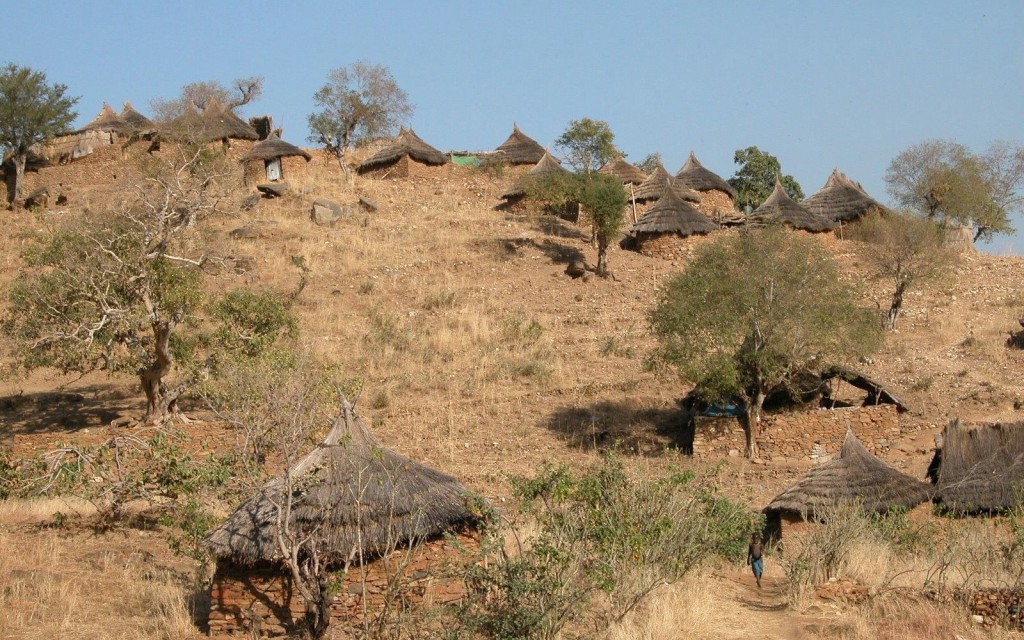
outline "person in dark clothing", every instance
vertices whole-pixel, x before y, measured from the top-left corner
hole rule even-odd
[[[748,547],[747,562],[751,567],[756,580],[757,586],[761,588],[761,577],[763,573],[763,547],[760,536],[757,532],[752,534],[751,542]]]

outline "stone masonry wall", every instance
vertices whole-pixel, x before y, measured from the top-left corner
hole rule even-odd
[[[352,567],[344,578],[338,595],[331,607],[333,621],[350,623],[362,620],[364,599],[369,617],[378,614],[388,598],[389,590],[403,562],[409,562],[403,569],[398,594],[392,593],[403,606],[429,606],[459,601],[464,595],[464,586],[458,579],[447,576],[447,569],[456,563],[465,562],[464,549],[475,553],[479,548],[479,539],[468,532],[459,534],[454,541],[442,538],[419,544],[411,550],[398,550],[365,566],[365,578],[359,567]],[[216,570],[211,595],[211,610],[209,616],[210,635],[248,633],[256,626],[261,634],[269,636],[285,635],[293,630],[291,621],[301,621],[305,603],[298,593],[292,593],[290,576],[276,566],[243,567],[221,560]]]
[[[878,455],[884,454],[904,430],[895,405],[883,404],[871,406],[791,412],[762,416],[762,428],[758,442],[761,458],[768,459],[813,460],[836,453],[841,448],[847,429],[851,429],[869,451]],[[739,417],[697,417],[694,439],[694,455],[700,457],[739,456],[745,451],[745,437]]]

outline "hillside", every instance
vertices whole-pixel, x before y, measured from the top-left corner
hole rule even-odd
[[[610,261],[615,279],[572,280],[563,273],[567,262],[581,256],[596,261],[585,230],[556,219],[502,213],[493,209],[515,176],[456,166],[430,177],[389,180],[357,179],[353,190],[346,188],[337,169],[318,156],[302,178],[291,182],[293,195],[261,202],[252,210],[213,217],[202,224],[221,254],[253,259],[251,271],[209,279],[213,289],[244,285],[291,292],[300,278],[291,257],[304,256],[312,277],[296,303],[303,344],[364,383],[359,405],[382,442],[403,454],[454,475],[471,488],[500,503],[509,496],[507,474],[528,473],[547,461],[581,465],[596,458],[596,450],[618,444],[637,474],[674,465],[703,469],[724,462],[720,486],[747,505],[759,509],[810,466],[810,458],[749,462],[737,457],[691,459],[678,453],[678,400],[688,391],[672,376],[647,371],[643,362],[654,344],[646,320],[660,284],[684,266],[612,247]],[[965,253],[946,278],[909,295],[901,323],[875,357],[860,366],[866,373],[895,387],[913,409],[902,418],[905,436],[886,451],[887,460],[919,477],[930,461],[933,438],[951,417],[979,420],[1020,417],[1024,396],[1024,351],[1007,350],[1004,340],[1024,308],[1023,258]],[[0,445],[20,456],[50,450],[62,442],[99,442],[119,431],[109,421],[142,412],[134,379],[93,374],[78,379],[43,370],[28,377],[0,377]],[[156,535],[132,531],[90,538],[80,551],[74,541],[25,525],[33,518],[9,515],[0,521],[0,542],[14,553],[40,539],[78,571],[90,572],[87,555],[101,553],[108,564],[123,544],[182,572]],[[22,249],[42,230],[59,226],[66,211],[53,207],[39,212],[1,212],[6,232],[0,238],[0,286],[17,277]],[[888,286],[874,282],[854,242],[818,237],[835,254],[846,278],[861,284],[867,302],[887,305]],[[230,446],[235,436],[199,407],[191,407],[193,437],[216,448]],[[314,197],[326,197],[352,207],[351,214],[329,227],[314,226],[308,212]],[[788,614],[758,600],[740,622],[755,630],[758,616],[765,615],[781,630]],[[744,606],[750,591],[725,575],[728,606]],[[7,618],[11,637],[35,637],[24,622]],[[108,638],[148,632],[117,629],[112,612]],[[230,232],[243,226],[257,230],[250,238],[236,239]],[[73,606],[88,607],[94,594],[79,593]],[[372,212],[358,206],[360,195],[379,205]],[[812,626],[824,613],[793,620]],[[137,569],[135,560],[117,558],[115,564]],[[73,197],[67,211],[85,206]],[[0,339],[0,353],[9,354],[10,345]],[[18,571],[60,571],[19,566]],[[94,192],[91,206],[106,197]]]

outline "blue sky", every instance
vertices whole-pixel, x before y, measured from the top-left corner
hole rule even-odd
[[[980,152],[993,139],[1024,141],[1024,2],[824,2],[590,2],[518,1],[350,2],[104,1],[78,2],[6,2],[0,60],[40,69],[81,97],[79,124],[89,121],[107,100],[117,108],[127,98],[146,114],[151,99],[173,97],[188,82],[264,75],[265,97],[247,109],[248,115],[270,113],[291,142],[304,143],[313,94],[325,81],[329,70],[362,59],[387,66],[417,107],[411,124],[423,138],[442,149],[491,149],[506,139],[514,121],[541,143],[549,146],[573,118],[589,117],[608,121],[629,159],[637,161],[653,150],[663,153],[669,171],[676,172],[692,149],[706,166],[728,178],[735,169],[732,158],[736,149],[754,145],[777,156],[809,194],[821,187],[834,167],[839,167],[879,199],[888,201],[883,177],[890,160],[904,148],[930,138],[952,138]],[[1017,236],[997,239],[989,250],[1024,254],[1024,220],[1016,219]]]

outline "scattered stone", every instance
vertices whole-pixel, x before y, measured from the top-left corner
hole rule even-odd
[[[582,278],[588,274],[587,266],[585,262],[581,260],[574,260],[568,264],[564,273],[574,279]]]
[[[259,203],[261,199],[260,194],[251,194],[245,197],[242,201],[240,208],[243,211],[249,211],[256,207]]]
[[[234,239],[256,239],[262,237],[262,231],[258,226],[250,224],[233,230],[229,232],[229,236]]]
[[[30,193],[24,200],[24,207],[28,209],[47,207],[49,203],[49,190],[48,186],[43,186]]]
[[[374,212],[378,211],[379,207],[375,201],[369,198],[364,196],[360,196],[359,201],[359,205],[366,210],[370,212]]]
[[[730,449],[728,452],[728,456],[731,457],[737,457],[741,454],[740,453],[738,449]]]
[[[327,226],[332,225],[343,216],[347,217],[353,214],[351,207],[343,206],[330,200],[322,199],[318,199],[313,202],[311,217],[315,224],[322,226]]]
[[[277,183],[260,184],[255,188],[267,198],[283,197],[290,189],[290,185],[286,182],[281,182]]]

